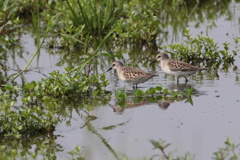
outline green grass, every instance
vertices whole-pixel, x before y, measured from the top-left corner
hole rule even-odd
[[[117,21],[117,16],[115,13],[116,8],[115,3],[115,1],[109,0],[102,1],[94,0],[74,0],[72,1],[66,0],[68,7],[71,12],[71,16],[73,23],[76,27],[83,26],[84,26],[84,31],[92,35],[104,35],[108,33],[108,32],[111,28]]]

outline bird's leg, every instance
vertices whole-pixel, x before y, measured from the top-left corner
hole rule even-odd
[[[177,79],[177,84],[179,84],[179,79],[180,77],[184,77],[186,81],[185,82],[186,85],[188,81],[189,80],[185,77],[187,76],[182,75],[180,76],[178,76]]]
[[[134,89],[137,89],[137,85],[136,83],[136,88]]]
[[[182,76],[184,77],[186,81],[185,82],[186,85],[188,81],[189,80],[185,77],[187,76]]]
[[[180,77],[178,75],[177,80],[177,84],[179,84],[179,79]]]

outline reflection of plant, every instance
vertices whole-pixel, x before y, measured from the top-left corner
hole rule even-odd
[[[99,133],[97,129],[95,129],[95,127],[91,124],[89,120],[85,119],[84,121],[87,123],[82,127],[81,128],[85,127],[86,126],[89,131],[95,135],[100,139],[101,139],[102,142],[106,147],[114,156],[117,160],[120,160],[120,158],[119,158],[117,153],[116,152],[104,137]]]
[[[24,138],[19,138],[8,136],[10,137],[1,137],[0,146],[0,159],[28,159],[38,159],[42,157],[45,157],[45,159],[55,159],[57,154],[57,152],[62,152],[63,150],[62,146],[59,144],[57,144],[55,140],[56,140],[57,136],[53,135],[53,132],[49,132],[48,134],[40,134],[42,135],[36,134],[31,136],[27,135],[24,135]]]
[[[81,156],[80,147],[81,146],[77,146],[76,148],[75,146],[75,149],[67,153],[70,154],[72,156],[71,160],[83,160],[85,159]]]
[[[238,145],[231,143],[229,137],[225,142],[226,147],[219,149],[216,153],[215,151],[213,159],[218,160],[238,160],[240,156],[240,151],[239,153],[240,145],[240,144],[236,144]],[[166,150],[170,145],[169,142],[167,145],[166,142],[160,139],[161,140],[156,141],[154,140],[150,140],[150,141],[154,147],[154,149],[158,149],[160,150],[162,155],[159,155],[162,158],[159,159],[164,160],[193,160],[195,159],[193,155],[192,157],[190,153],[186,153],[183,157],[179,157],[175,158],[174,159],[173,152],[171,152],[167,153]],[[150,158],[152,159],[158,155],[157,155],[155,155]]]
[[[167,145],[166,142],[160,139],[161,140],[156,141],[154,140],[150,140],[150,141],[154,147],[154,149],[159,149],[161,151],[162,155],[160,156],[161,158],[159,159],[164,160],[176,160],[174,159],[179,160],[194,160],[194,156],[191,156],[190,153],[187,153],[182,157],[173,158],[173,152],[166,153],[166,148],[170,146],[169,142]],[[151,159],[153,159],[153,157],[154,157],[157,155],[153,156],[152,157]]]
[[[14,159],[32,159],[30,160],[39,159],[49,159],[54,160],[52,159],[57,159],[57,154],[58,152],[62,152],[64,151],[63,147],[59,144],[56,143],[56,139],[58,136],[53,135],[52,131],[51,133],[41,135],[37,134],[33,136],[28,135],[23,138],[7,137],[1,137],[0,146],[0,159],[2,160],[9,159],[7,160]],[[84,160],[84,158],[82,158],[81,153],[80,146],[78,146],[73,150],[67,153],[69,154],[67,155],[71,156],[71,160]]]
[[[217,152],[214,153],[214,155],[213,159],[218,160],[238,160],[240,157],[240,151],[239,153],[240,148],[240,144],[234,144],[231,142],[229,136],[225,142],[225,146],[224,148],[220,148]]]

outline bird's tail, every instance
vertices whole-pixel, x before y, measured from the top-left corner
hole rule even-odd
[[[159,75],[151,74],[151,78],[152,77],[158,76]]]
[[[202,71],[203,70],[208,70],[205,68],[201,68],[198,70]]]

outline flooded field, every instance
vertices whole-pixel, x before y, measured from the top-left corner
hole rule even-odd
[[[188,38],[183,36],[183,32],[174,29],[174,26],[170,26],[164,31],[168,30],[168,38],[165,39],[159,36],[156,41],[163,41],[157,50],[147,46],[138,47],[130,44],[124,44],[123,47],[119,46],[104,46],[100,51],[122,56],[107,58],[103,56],[98,56],[93,59],[97,63],[92,69],[92,73],[97,75],[104,73],[109,84],[106,88],[111,95],[109,100],[98,98],[92,99],[96,104],[88,104],[82,101],[74,101],[74,105],[69,102],[64,109],[68,111],[63,117],[63,122],[55,126],[54,131],[46,134],[38,134],[16,138],[10,136],[0,139],[0,145],[5,146],[9,149],[16,149],[20,152],[29,152],[38,153],[38,146],[45,144],[46,148],[37,159],[70,159],[71,155],[80,156],[88,160],[100,160],[127,159],[131,160],[150,159],[161,159],[162,153],[151,144],[150,140],[158,141],[160,139],[171,144],[166,150],[166,153],[173,152],[174,157],[183,156],[189,152],[196,160],[213,159],[215,153],[220,148],[224,148],[226,139],[230,138],[231,142],[236,144],[240,144],[240,115],[240,98],[239,94],[240,90],[239,69],[240,60],[239,51],[235,57],[235,62],[226,69],[222,65],[216,70],[213,69],[200,72],[190,77],[188,84],[183,84],[183,79],[181,79],[181,84],[177,85],[175,77],[166,75],[161,69],[159,63],[149,65],[158,52],[167,49],[160,49],[165,45],[182,42]],[[236,50],[235,39],[240,37],[239,13],[240,9],[239,3],[233,1],[228,3],[228,12],[231,12],[231,18],[226,14],[217,14],[218,17],[213,20],[202,13],[202,19],[191,21],[183,27],[189,29],[191,37],[195,37],[198,35],[210,37],[217,43],[220,49],[224,48],[223,42],[229,43],[229,51]],[[186,98],[170,99],[152,99],[148,97],[144,97],[140,102],[134,99],[132,86],[119,80],[115,71],[106,72],[114,60],[119,60],[124,62],[127,66],[139,68],[147,72],[159,75],[146,82],[138,85],[139,89],[144,91],[148,88],[155,87],[161,84],[163,89],[167,88],[169,92],[176,91],[180,92],[192,88],[191,98],[192,104]],[[59,70],[61,74],[65,72],[64,67],[76,67],[82,63],[77,60],[83,57],[58,53],[58,49],[50,49],[46,46],[41,48],[39,56],[32,61],[28,72],[23,73],[25,83],[33,81],[40,81],[55,70]],[[6,62],[8,67],[7,74],[10,75],[22,69],[37,49],[31,34],[27,33],[21,37],[22,50],[17,50],[20,54],[8,57]],[[121,107],[118,100],[115,96],[115,91],[124,88],[129,96],[126,100],[125,107]],[[81,151],[74,154],[70,153],[79,145]],[[24,81],[20,77],[15,80],[19,84]],[[53,54],[55,50],[58,54]],[[169,55],[174,57],[174,53]]]

